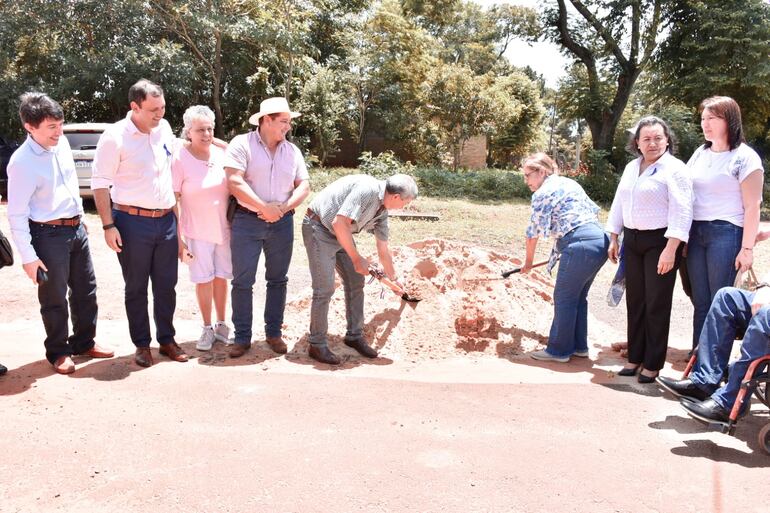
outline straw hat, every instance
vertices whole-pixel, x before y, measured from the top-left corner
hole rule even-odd
[[[299,117],[302,113],[290,111],[288,102],[285,97],[275,97],[269,98],[261,102],[260,107],[260,111],[252,115],[249,119],[249,123],[253,125],[259,125],[259,120],[262,116],[270,114],[283,113],[289,113],[290,117],[293,118]]]

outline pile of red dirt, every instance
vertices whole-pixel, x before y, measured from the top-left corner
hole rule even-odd
[[[526,275],[515,274],[503,279],[501,273],[521,265],[521,261],[496,252],[442,240],[426,240],[393,249],[394,263],[401,282],[410,294],[421,299],[420,303],[409,303],[401,300],[399,296],[375,282],[366,287],[365,311],[366,315],[365,334],[382,356],[395,360],[413,361],[485,354],[509,358],[533,349],[546,342],[553,313],[552,299],[553,283],[548,274],[535,270]],[[330,306],[329,319],[329,339],[333,346],[338,345],[346,327],[344,297],[341,289],[336,291]],[[287,304],[286,319],[302,315],[308,316],[312,293],[308,290]],[[303,339],[304,332],[290,333],[304,326],[289,327],[290,334]]]

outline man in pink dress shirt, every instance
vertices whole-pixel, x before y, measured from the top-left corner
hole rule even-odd
[[[266,290],[264,316],[266,340],[272,350],[280,354],[287,353],[287,347],[282,338],[282,326],[286,299],[287,275],[293,249],[293,210],[298,207],[309,193],[309,176],[301,151],[285,138],[291,127],[291,119],[301,115],[291,111],[285,97],[265,99],[261,104],[260,111],[250,117],[249,123],[259,126],[257,130],[234,137],[229,145],[224,164],[231,194],[239,201],[232,223],[231,238],[232,268],[233,272],[232,293],[233,324],[235,329],[234,342],[230,352],[231,357],[241,357],[251,347],[253,310],[253,288],[259,256],[264,251]]]

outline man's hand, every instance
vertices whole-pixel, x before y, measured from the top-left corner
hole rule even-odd
[[[183,262],[183,255],[188,251],[188,247],[180,235],[178,238],[178,259]]]
[[[40,259],[36,260],[22,265],[25,272],[35,285],[38,285],[37,276],[37,272],[38,268],[42,268],[46,273],[48,270],[47,268]]]
[[[525,262],[525,264],[521,267],[520,272],[522,274],[526,274],[530,272],[532,268],[532,262]]]
[[[752,315],[755,315],[762,307],[770,305],[770,287],[762,287],[756,291],[753,298],[751,307]]]
[[[370,264],[368,260],[364,257],[359,255],[358,258],[352,259],[354,266],[356,272],[365,276],[369,276],[369,270]]]
[[[122,241],[121,236],[117,227],[112,227],[105,230],[104,235],[105,241],[108,247],[117,253],[120,253],[122,250]]]
[[[283,215],[283,213],[277,204],[271,203],[262,208],[260,215],[263,220],[269,223],[274,223],[281,219]]]

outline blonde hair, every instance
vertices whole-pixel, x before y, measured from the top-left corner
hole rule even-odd
[[[558,167],[554,160],[546,154],[542,152],[537,152],[527,157],[522,164],[522,169],[530,169],[542,172],[545,176],[558,175]]]

